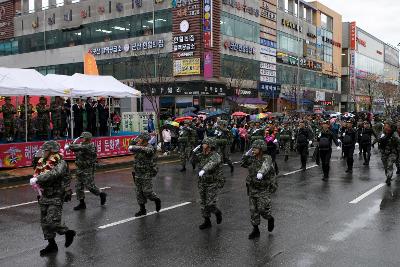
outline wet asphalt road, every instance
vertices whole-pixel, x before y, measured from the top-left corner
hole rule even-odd
[[[0,266],[353,266],[400,266],[399,248],[400,244],[399,214],[400,208],[400,183],[394,182],[390,188],[385,185],[380,188],[374,188],[385,181],[381,162],[375,149],[369,167],[364,167],[356,154],[353,175],[345,174],[345,162],[340,159],[337,150],[332,157],[330,181],[322,182],[322,171],[310,160],[307,172],[292,172],[298,170],[300,164],[298,156],[293,154],[286,164],[278,155],[278,164],[280,168],[279,188],[273,197],[273,213],[276,223],[275,231],[267,233],[266,221],[262,221],[260,238],[254,241],[248,240],[247,236],[251,230],[248,205],[244,182],[247,172],[236,164],[235,173],[230,176],[229,167],[224,168],[227,180],[218,204],[223,213],[222,225],[216,225],[214,217],[212,229],[202,231],[197,228],[202,221],[200,213],[196,174],[191,168],[184,174],[179,172],[176,163],[162,164],[154,186],[155,190],[162,200],[163,208],[173,207],[163,212],[134,220],[119,221],[133,217],[138,208],[129,169],[97,173],[96,182],[99,187],[105,187],[109,197],[106,205],[102,208],[97,197],[87,194],[87,211],[76,212],[72,210],[77,201],[64,205],[64,219],[67,226],[77,231],[78,235],[71,247],[67,249],[63,248],[64,237],[57,237],[59,253],[46,258],[39,257],[39,250],[45,246],[39,222],[39,210],[36,203],[23,204],[35,200],[35,194],[28,185],[0,190]],[[148,203],[147,212],[155,211],[154,203]],[[361,195],[373,188],[377,190],[358,200]],[[233,155],[234,161],[238,161],[240,155]],[[355,200],[354,204],[348,203]]]

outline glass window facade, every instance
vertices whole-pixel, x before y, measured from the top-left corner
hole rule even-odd
[[[259,80],[260,72],[260,65],[259,61],[238,57],[227,55],[221,54],[221,73],[222,77],[230,78],[234,78],[244,80]]]
[[[321,45],[318,50],[318,54],[320,59],[328,63],[333,63],[333,45],[327,42],[324,42],[322,37],[328,38],[332,40],[333,38],[333,34],[331,31],[321,28],[321,35],[317,37],[318,39],[318,43],[322,44]]]
[[[277,45],[278,43],[278,49],[286,51],[298,55],[299,53],[300,52],[302,57],[303,51],[302,46],[300,51],[300,43],[301,44],[303,44],[303,39],[301,39],[301,37],[299,42],[297,41],[297,37],[281,32],[278,32],[278,37],[277,35],[278,40]]]
[[[321,73],[308,70],[304,69],[300,69],[300,82],[301,86],[319,89],[337,90],[337,84],[338,80],[337,78],[328,76]],[[278,64],[277,67],[277,84],[296,84],[297,68]]]
[[[0,56],[33,52],[48,49],[53,49],[72,46],[102,42],[107,41],[124,39],[149,35],[153,35],[153,27],[155,34],[172,32],[172,11],[168,10],[155,11],[155,17],[154,22],[152,12],[121,18],[81,25],[82,27],[72,30],[55,30],[17,37],[11,40],[0,42]]]
[[[257,43],[259,42],[260,25],[256,23],[239,17],[222,11],[220,25],[221,23],[221,33],[225,35]]]
[[[355,66],[357,70],[360,70],[371,74],[382,75],[384,74],[384,63],[366,56],[356,52],[355,57]]]

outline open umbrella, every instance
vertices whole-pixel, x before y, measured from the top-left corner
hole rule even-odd
[[[274,117],[283,117],[283,114],[278,112],[274,112],[276,113],[271,113],[271,116]]]
[[[172,121],[174,122],[170,122],[170,126],[171,125],[175,127],[179,127],[179,122],[178,122]]]
[[[263,119],[269,116],[267,115],[269,114],[263,113],[261,113],[256,116],[258,120],[259,119]]]
[[[184,116],[182,117],[177,118],[176,117],[175,122],[181,123],[179,122],[182,122],[186,120],[191,120],[194,118],[190,116]]]
[[[247,116],[247,114],[243,112],[235,112],[231,115],[237,117],[243,117]]]
[[[194,113],[190,111],[183,113],[183,116],[197,117],[197,114]]]
[[[194,107],[188,107],[184,109],[183,112],[184,114],[187,113],[195,111],[197,109]]]
[[[228,113],[222,110],[217,110],[208,114],[208,118],[213,117],[217,117],[223,115],[227,115]]]

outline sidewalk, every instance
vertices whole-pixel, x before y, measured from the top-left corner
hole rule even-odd
[[[32,178],[33,171],[33,167],[23,167],[25,168],[10,169],[4,170],[0,170],[0,186],[10,184],[24,182],[28,182],[28,179]],[[129,156],[124,156],[108,158],[100,159],[98,161],[97,170],[117,169],[119,168],[132,166],[133,160],[133,155],[127,155]],[[179,155],[175,154],[165,156],[161,154],[158,157],[158,162],[163,161],[176,160]],[[69,162],[70,169],[73,173],[76,168],[75,163]]]

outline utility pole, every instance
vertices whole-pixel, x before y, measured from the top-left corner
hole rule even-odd
[[[296,92],[297,102],[296,100],[297,106],[297,110],[299,110],[301,106],[300,101],[301,101],[300,96],[301,96],[300,81],[300,59],[302,52],[301,54],[300,35],[300,13],[299,15],[300,9],[300,2],[301,1],[297,0],[297,35],[298,53],[297,71],[296,86]]]

